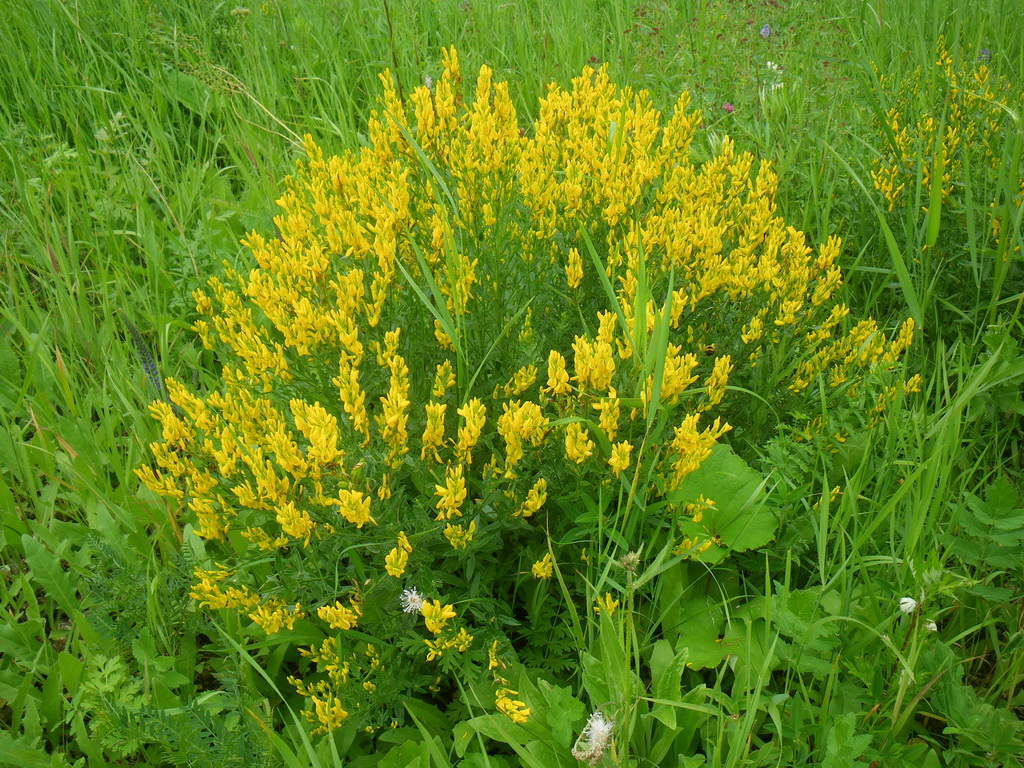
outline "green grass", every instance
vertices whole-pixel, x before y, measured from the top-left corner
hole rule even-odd
[[[1021,208],[1015,195],[1021,172],[1024,9],[1011,0],[893,2],[613,2],[273,1],[243,9],[188,0],[11,2],[0,46],[0,244],[5,288],[0,303],[0,765],[376,765],[456,765],[471,743],[479,754],[463,766],[554,765],[504,722],[480,714],[456,724],[426,704],[411,704],[406,746],[355,747],[355,733],[310,739],[297,697],[278,686],[293,659],[204,620],[188,597],[192,567],[206,555],[184,516],[142,489],[134,474],[158,434],[147,407],[159,395],[145,371],[150,354],[162,375],[205,387],[218,378],[216,362],[194,337],[192,292],[227,264],[248,264],[240,239],[251,229],[271,234],[274,205],[308,132],[331,153],[360,145],[379,89],[377,74],[390,67],[402,94],[437,74],[441,46],[455,45],[467,77],[485,63],[508,83],[522,123],[530,123],[548,82],[567,84],[587,63],[607,62],[613,82],[647,90],[662,110],[688,89],[705,120],[695,151],[711,155],[725,134],[778,169],[780,213],[817,243],[833,232],[843,236],[844,302],[889,330],[911,315],[923,328],[903,375],[922,375],[923,388],[874,428],[853,432],[837,456],[765,445],[761,459],[784,519],[773,542],[712,571],[642,553],[651,578],[638,577],[663,615],[634,626],[630,610],[573,629],[567,642],[583,661],[570,689],[549,690],[525,669],[512,682],[538,714],[531,738],[572,766],[559,734],[581,723],[584,701],[634,701],[605,765],[1020,765],[1024,748],[1024,633],[1020,622],[1024,567]],[[898,96],[883,89],[871,63],[895,79],[932,65],[939,34],[957,58],[970,64],[986,48],[992,69],[1019,89],[1003,95],[1006,138],[991,174],[968,160],[963,181],[946,202],[929,198],[919,160],[906,202],[889,213],[871,184],[872,163],[888,139],[876,123]],[[942,84],[924,77],[913,100],[942,104]],[[619,585],[622,572],[593,567],[595,594]],[[732,620],[724,637],[710,636],[700,613]],[[691,635],[691,669],[665,640]],[[1003,226],[992,236],[986,216],[994,200]],[[917,599],[920,611],[902,616],[899,597]],[[701,612],[681,611],[698,596]]]

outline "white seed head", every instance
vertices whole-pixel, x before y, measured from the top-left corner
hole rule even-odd
[[[607,717],[598,709],[589,718],[587,723],[572,749],[572,754],[575,759],[585,762],[592,767],[597,765],[610,744],[615,721]]]
[[[410,614],[414,614],[419,613],[422,607],[424,600],[415,588],[405,590],[401,593],[400,600],[403,611]]]

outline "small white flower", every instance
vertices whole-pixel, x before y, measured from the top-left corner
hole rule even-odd
[[[615,721],[606,717],[599,709],[590,716],[586,725],[572,749],[572,754],[575,759],[586,762],[591,766],[596,766],[609,746]]]
[[[405,590],[401,593],[400,600],[403,611],[410,614],[414,614],[419,613],[425,600],[415,588]]]
[[[899,607],[901,612],[905,614],[911,614],[917,609],[918,605],[917,601],[910,597],[902,597],[899,601]]]
[[[938,628],[936,622],[932,620],[927,620],[924,625],[926,630],[933,632],[937,632]]]

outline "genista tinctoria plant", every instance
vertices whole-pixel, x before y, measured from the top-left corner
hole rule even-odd
[[[200,394],[168,379],[169,401],[150,406],[163,431],[139,476],[151,490],[172,500],[203,540],[212,562],[196,572],[192,596],[205,611],[240,614],[259,636],[299,647],[290,682],[308,704],[306,715],[321,733],[349,723],[370,731],[402,722],[401,701],[411,695],[449,703],[463,684],[515,722],[527,722],[531,712],[504,675],[526,644],[540,658],[558,628],[531,625],[527,598],[549,588],[578,604],[584,622],[619,605],[610,592],[600,597],[579,571],[593,554],[598,527],[626,550],[667,545],[676,557],[722,559],[730,543],[698,522],[715,506],[715,486],[700,479],[701,464],[714,453],[729,454],[722,436],[769,434],[805,400],[847,400],[861,386],[886,401],[880,382],[913,338],[910,322],[888,339],[871,319],[854,322],[833,295],[841,279],[837,238],[816,249],[775,213],[776,174],[724,139],[711,159],[696,165],[690,147],[702,122],[684,94],[666,119],[644,94],[615,86],[604,71],[585,68],[568,90],[550,85],[533,126],[520,126],[505,85],[481,67],[472,101],[466,102],[456,52],[446,50],[441,75],[400,102],[385,71],[380,107],[369,122],[365,145],[331,157],[307,137],[304,155],[279,202],[278,237],[249,234],[252,267],[213,278],[195,295],[200,339],[223,363],[220,387]]]

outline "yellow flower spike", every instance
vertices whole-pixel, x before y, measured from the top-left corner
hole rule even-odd
[[[426,460],[429,455],[434,462],[440,462],[440,457],[437,451],[444,441],[444,418],[447,405],[442,403],[430,402],[425,406],[426,416],[426,423],[422,437],[422,446],[420,456],[420,460]]]
[[[343,360],[340,364],[340,371],[338,376],[331,382],[339,387],[339,395],[345,412],[349,417],[352,430],[364,435],[364,445],[368,442],[370,437],[368,420],[365,405],[365,394],[359,385],[359,371],[357,367]]]
[[[554,565],[551,553],[546,553],[543,558],[532,565],[531,571],[534,578],[544,580],[550,579],[553,574],[553,567]]]
[[[494,639],[488,649],[488,671],[496,669],[500,666],[505,666],[498,660],[498,649],[499,641]]]
[[[328,623],[332,629],[348,630],[356,626],[360,613],[359,609],[353,604],[351,608],[343,606],[340,602],[336,602],[334,606],[324,606],[318,609],[317,614],[320,619]]]
[[[496,692],[495,704],[497,709],[514,723],[522,724],[528,721],[531,710],[525,706],[524,702],[518,700],[514,700],[510,697],[518,695],[517,691],[506,688],[499,688]]]
[[[451,362],[446,359],[443,363],[436,365],[436,369],[434,381],[431,392],[431,396],[437,400],[443,399],[448,389],[455,385],[456,381]]]
[[[464,627],[460,627],[455,636],[445,642],[447,648],[454,648],[457,652],[462,653],[466,652],[470,647],[474,638],[468,634]]]
[[[267,635],[275,634],[284,628],[293,629],[295,621],[305,616],[299,604],[288,606],[278,598],[272,598],[249,614],[249,618],[264,630]]]
[[[569,375],[566,369],[566,360],[561,354],[554,350],[549,352],[548,361],[548,370],[547,387],[543,388],[544,392],[551,395],[568,395],[571,391],[569,380]]]
[[[458,441],[456,445],[456,454],[460,461],[471,463],[472,451],[480,437],[486,420],[486,406],[477,398],[473,398],[457,410],[458,415],[463,418],[463,425],[458,428]]]
[[[470,522],[468,528],[464,528],[461,524],[447,524],[444,530],[444,535],[454,550],[462,549],[466,549],[469,543],[471,543],[476,527],[475,522]]]
[[[293,502],[289,502],[277,508],[276,520],[281,527],[282,532],[293,539],[302,541],[304,547],[309,545],[310,538],[314,532],[316,525],[311,519],[307,512],[297,510]]]
[[[706,407],[710,408],[719,404],[724,396],[729,375],[733,368],[730,356],[727,355],[716,359],[712,373],[705,383],[707,398]]]
[[[586,428],[581,422],[572,422],[566,426],[565,447],[566,457],[577,464],[581,464],[592,455],[596,444],[589,438]]]
[[[367,523],[376,525],[376,521],[370,516],[371,498],[360,491],[346,490],[339,490],[337,496],[338,513],[345,519],[360,528]]]
[[[533,385],[536,380],[538,369],[534,364],[520,368],[502,388],[502,393],[504,397],[519,396]]]
[[[397,547],[390,550],[385,559],[385,569],[388,574],[395,578],[401,578],[408,563],[409,553],[405,550]]]
[[[313,735],[328,733],[340,727],[349,714],[343,707],[340,700],[335,696],[328,694],[328,696],[322,699],[316,696],[310,696],[310,701],[314,705],[315,715],[315,720],[319,722],[322,726],[312,732]],[[308,715],[313,713],[305,713]]]
[[[594,403],[592,407],[600,413],[599,421],[599,425],[609,442],[614,441],[617,433],[620,410],[619,400],[615,389],[610,387],[608,397],[598,402]]]
[[[572,291],[576,291],[579,287],[583,278],[583,269],[582,260],[578,251],[576,248],[571,248],[568,255],[565,271],[568,288]]]
[[[436,520],[448,520],[455,516],[462,517],[460,509],[467,496],[467,489],[465,480],[463,476],[463,465],[459,464],[453,467],[449,464],[446,468],[444,485],[435,485],[435,495],[438,499],[435,506],[438,511]]]
[[[503,412],[497,421],[497,431],[505,442],[506,452],[504,469],[506,473],[522,459],[524,441],[534,446],[539,446],[544,438],[548,421],[541,410],[540,406],[531,401],[522,402],[517,400],[501,404]]]
[[[381,437],[389,447],[389,460],[392,465],[396,465],[400,457],[408,452],[407,442],[408,436],[407,430],[409,399],[409,370],[403,358],[393,353],[387,363],[391,373],[389,390],[387,396],[379,398],[382,405],[381,414],[376,417],[381,431]]]
[[[307,454],[308,459],[322,466],[332,464],[343,456],[343,452],[338,448],[338,420],[323,408],[319,402],[309,405],[300,400],[293,399],[289,402],[296,426],[310,442]]]
[[[629,468],[631,461],[631,454],[633,447],[629,442],[625,441],[613,445],[611,455],[608,461],[609,466],[617,475]]]
[[[672,474],[668,487],[674,490],[686,475],[696,470],[710,454],[719,437],[732,428],[727,424],[723,424],[720,419],[716,419],[713,425],[702,432],[698,432],[699,413],[694,413],[686,416],[680,426],[675,428],[673,441],[669,444],[669,455],[674,453],[676,457],[672,464]]]
[[[528,518],[535,514],[543,505],[547,499],[547,481],[543,478],[539,478],[531,488],[527,495],[527,497],[513,515],[517,517]]]
[[[697,358],[692,354],[680,354],[681,350],[679,346],[670,343],[666,349],[666,353],[661,392],[661,399],[663,403],[670,406],[677,403],[680,395],[692,384],[697,380],[697,375],[693,373],[698,364]]]
[[[435,635],[439,635],[449,619],[455,618],[457,615],[452,605],[442,605],[440,601],[436,600],[424,601],[419,612],[425,621],[425,625],[428,631]]]

